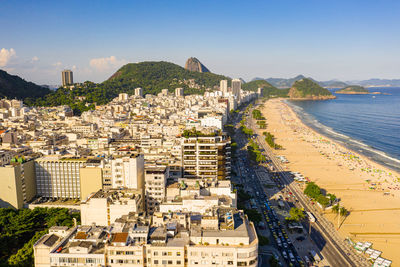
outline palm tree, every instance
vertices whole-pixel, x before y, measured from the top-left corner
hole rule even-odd
[[[339,208],[340,210],[338,203],[336,206],[335,204],[332,208],[332,212],[336,214],[340,213],[339,212]]]
[[[341,206],[339,213],[340,215],[346,217],[348,214],[348,210],[346,208],[342,207]]]

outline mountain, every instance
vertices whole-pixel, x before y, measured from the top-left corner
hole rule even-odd
[[[302,75],[295,76],[297,77],[287,79],[283,78],[272,78],[264,79],[272,85],[278,88],[288,88],[292,86],[294,82],[302,79],[306,78],[306,77]]]
[[[39,106],[49,106],[68,105],[74,110],[74,114],[78,115],[83,111],[94,108],[95,104],[100,105],[106,104],[121,93],[133,94],[135,88],[141,87],[144,94],[157,94],[163,89],[168,89],[172,92],[176,88],[184,88],[184,94],[203,94],[206,89],[215,89],[219,88],[220,80],[227,79],[229,82],[231,79],[222,75],[219,75],[208,72],[202,73],[189,71],[178,65],[172,63],[160,61],[162,62],[150,62],[130,63],[123,66],[118,70],[107,80],[99,84],[88,81],[76,86],[72,91],[67,88],[59,88],[44,97],[37,99],[27,104]]]
[[[335,92],[335,93],[340,94],[368,94],[370,93],[369,90],[368,90],[361,86],[355,85],[351,86],[348,86]]]
[[[223,75],[214,74],[210,72],[195,72],[187,70],[178,65],[171,63],[162,61],[160,62],[152,62],[130,63],[123,66],[107,80],[100,84],[99,86],[108,90],[115,91],[116,94],[123,92],[132,94],[135,88],[139,87],[143,88],[144,94],[157,94],[163,89],[170,89],[171,91],[179,87],[185,89],[185,93],[190,93],[201,92],[208,88],[218,88],[221,79],[231,80]]]
[[[242,84],[242,89],[245,90],[249,91],[253,91],[257,92],[258,88],[263,88],[262,92],[264,97],[287,97],[288,95],[289,90],[287,89],[279,89],[275,87],[269,83],[265,80],[254,80],[254,79],[250,82]]]
[[[206,72],[210,72],[198,59],[194,57],[190,57],[186,62],[185,67],[186,70],[197,72],[202,72],[200,73]]]
[[[348,86],[348,84],[344,82],[337,80],[330,80],[328,81],[324,81],[318,82],[322,87],[329,88],[343,88],[347,86]]]
[[[3,98],[5,97],[11,99],[16,98],[22,100],[24,100],[28,98],[32,99],[44,96],[50,93],[50,89],[37,85],[31,82],[28,82],[18,76],[8,74],[6,71],[0,70],[0,97]]]
[[[400,87],[400,79],[384,79],[372,78],[374,79],[362,80],[358,80],[348,81],[349,84],[353,84],[362,86],[367,87]]]
[[[320,100],[331,99],[335,98],[330,91],[322,87],[317,83],[308,78],[304,78],[302,79],[294,82],[294,83],[290,89],[288,94],[290,98],[294,99],[305,100]]]

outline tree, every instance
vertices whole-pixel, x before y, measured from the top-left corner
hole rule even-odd
[[[332,212],[336,214],[340,213],[339,212],[339,205],[337,204],[338,205],[334,205],[332,208]]]
[[[33,266],[32,245],[43,235],[43,231],[46,232],[48,228],[55,225],[72,226],[74,217],[79,223],[80,219],[80,213],[70,213],[68,209],[58,208],[36,208],[32,210],[26,209],[15,210],[10,208],[0,208],[0,266],[7,264],[11,266]]]
[[[321,194],[321,190],[319,186],[318,186],[313,182],[309,182],[311,183],[308,183],[304,191],[305,194],[310,197],[315,199],[316,198]]]
[[[341,207],[339,212],[340,216],[345,217],[347,216],[349,212],[348,211],[346,208],[342,207]]]
[[[324,208],[328,206],[330,202],[329,203],[329,199],[325,196],[321,194],[317,196],[316,201],[321,204]]]
[[[334,194],[328,193],[327,195],[329,198],[331,204],[334,203],[337,198]]]
[[[291,221],[298,222],[304,219],[305,217],[304,210],[299,208],[293,207],[292,207],[289,212],[289,214],[290,216],[286,218],[287,221]]]

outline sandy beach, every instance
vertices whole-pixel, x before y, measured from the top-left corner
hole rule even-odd
[[[299,172],[328,192],[334,194],[341,199],[341,205],[345,207],[350,211],[350,215],[343,222],[339,230],[343,238],[349,237],[354,241],[368,241],[374,244],[372,248],[383,252],[381,257],[394,261],[392,266],[400,266],[400,216],[400,174],[386,168],[338,144],[316,132],[303,124],[289,106],[279,99],[274,99],[266,102],[261,109],[263,115],[267,120],[267,129],[258,130],[259,135],[266,130],[276,137],[275,143],[283,146],[283,150],[275,151],[276,155],[284,155],[291,163],[285,164],[290,171]],[[336,215],[326,210],[324,215],[337,226],[338,221]]]

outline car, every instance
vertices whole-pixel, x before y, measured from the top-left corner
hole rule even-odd
[[[307,266],[310,266],[311,264],[311,262],[309,258],[307,257],[309,256],[304,256],[304,259]]]
[[[288,248],[288,244],[285,242],[283,242],[283,246],[284,248]]]
[[[292,252],[289,252],[289,257],[291,262],[295,262],[295,260],[294,256]]]
[[[288,259],[288,256],[286,252],[284,251],[282,251],[282,256],[283,254],[284,259]]]

